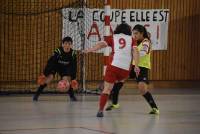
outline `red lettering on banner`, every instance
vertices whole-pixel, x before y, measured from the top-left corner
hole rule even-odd
[[[160,28],[159,30],[159,25],[157,25],[157,39],[159,39],[159,32]]]
[[[101,39],[98,27],[96,22],[93,22],[92,26],[91,27],[90,31],[87,37],[87,39],[91,38],[89,37],[93,35],[95,36],[98,36],[100,42]],[[93,32],[93,30],[94,30],[94,31]]]

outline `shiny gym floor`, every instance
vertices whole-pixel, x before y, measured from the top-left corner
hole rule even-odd
[[[142,97],[138,94],[128,95],[120,95],[120,109],[115,110],[104,113],[105,117],[103,118],[97,118],[96,116],[98,101],[98,96],[87,95],[85,96],[78,96],[79,102],[70,102],[67,96],[63,95],[41,95],[39,102],[32,102],[32,95],[22,95],[0,96],[0,134],[200,134],[200,94],[199,90],[186,90],[183,92],[175,91],[177,92],[172,91],[168,94],[164,93],[154,93],[154,97],[158,104],[160,109],[160,115],[149,115],[149,107]]]

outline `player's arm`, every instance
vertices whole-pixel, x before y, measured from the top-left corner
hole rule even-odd
[[[107,43],[105,41],[101,41],[99,42],[94,46],[90,48],[83,51],[83,52],[88,53],[90,52],[94,52],[100,49],[107,47]]]
[[[150,47],[150,42],[146,41],[144,43],[143,41],[142,48],[139,53],[140,57],[142,57],[149,53]]]
[[[140,58],[139,52],[137,47],[134,47],[133,50],[133,58],[135,62],[134,72],[135,71],[136,72],[136,76],[138,76],[140,72],[140,69],[138,65],[139,63],[139,56]]]
[[[133,37],[132,40],[132,55],[133,59],[135,62],[135,66],[138,66],[139,62],[139,58],[140,54],[139,56],[139,51],[137,47],[137,43],[135,39]]]
[[[105,41],[101,41],[96,44],[95,46],[84,51],[82,51],[86,53],[90,52],[94,52],[100,49],[104,48],[108,46],[111,46],[112,48],[113,44],[113,37],[111,36],[107,36],[106,38],[105,36]]]
[[[58,47],[54,52],[54,53],[48,60],[47,64],[53,66],[57,64],[59,57]]]
[[[133,53],[132,51],[133,58],[135,62],[135,66],[138,66],[139,62],[139,59],[140,55],[137,47],[133,47]]]
[[[140,68],[138,67],[139,61],[140,56],[139,51],[136,45],[136,42],[133,38],[132,41],[132,46],[133,48],[132,55],[135,62],[135,64],[134,71],[135,71],[137,76],[138,76],[140,72]]]
[[[76,79],[77,67],[77,55],[75,50],[72,55],[72,77],[71,75],[72,79],[71,77],[72,80]]]

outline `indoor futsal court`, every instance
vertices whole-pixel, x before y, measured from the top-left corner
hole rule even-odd
[[[0,134],[200,134],[200,129],[200,31],[200,0],[194,0],[82,0],[0,0]]]

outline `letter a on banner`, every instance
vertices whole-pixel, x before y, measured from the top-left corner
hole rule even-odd
[[[99,39],[100,42],[101,39],[98,27],[96,22],[93,22],[92,26],[91,27],[90,31],[87,37],[87,39],[89,39],[91,35],[97,35]]]

